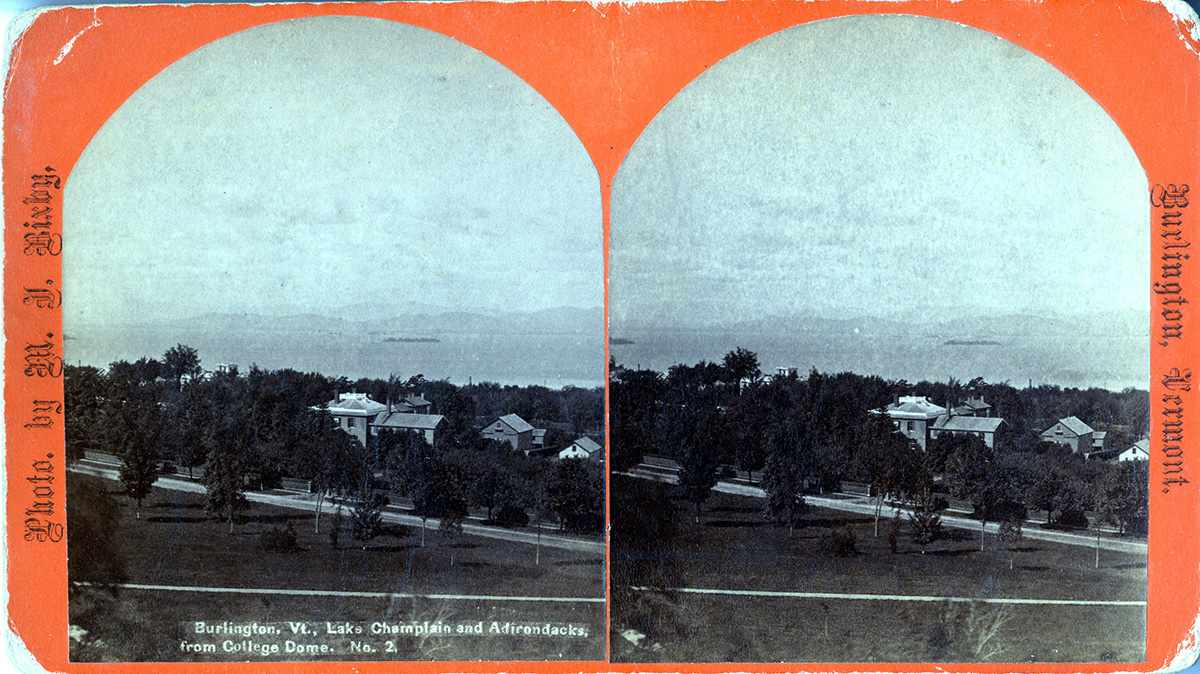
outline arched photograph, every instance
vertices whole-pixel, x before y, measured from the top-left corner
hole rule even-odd
[[[520,77],[479,51],[437,32],[382,19],[329,16],[264,24],[215,41],[174,62],[135,91],[95,135],[64,183],[62,280],[66,415],[70,658],[75,661],[447,660],[452,661],[599,660],[605,657],[603,226],[598,173],[578,137],[558,112]]]
[[[796,26],[754,42],[714,64],[661,109],[624,159],[612,187],[610,262],[612,658],[631,662],[1143,662],[1146,642],[1150,300],[1150,211],[1146,173],[1113,118],[1066,75],[1029,51],[975,28],[930,18],[872,14]]]

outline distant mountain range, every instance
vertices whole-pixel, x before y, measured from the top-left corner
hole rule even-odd
[[[566,307],[526,312],[521,311],[484,313],[430,309],[422,312],[402,313],[385,313],[386,305],[361,304],[329,311],[331,315],[312,313],[273,315],[254,313],[210,313],[188,318],[153,322],[149,325],[194,330],[215,330],[232,332],[265,331],[269,332],[350,333],[377,335],[382,339],[389,337],[430,337],[449,334],[562,334],[603,335],[604,312],[602,308],[589,309]]]
[[[661,326],[644,323],[612,326],[612,334],[623,339],[638,332],[701,332],[766,335],[815,333],[820,335],[857,334],[878,336],[919,334],[938,341],[967,340],[975,341],[1001,340],[1005,337],[1053,336],[1071,333],[1136,335],[1149,337],[1150,311],[1115,310],[1094,314],[1047,316],[1015,314],[936,320],[920,320],[904,321],[877,317],[833,318],[821,316],[770,316],[749,320],[702,323],[686,326]]]

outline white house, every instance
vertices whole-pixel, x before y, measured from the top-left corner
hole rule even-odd
[[[1057,421],[1040,434],[1043,441],[1058,443],[1068,447],[1074,452],[1082,452],[1087,453],[1092,451],[1094,430],[1088,425],[1076,417],[1070,416]]]
[[[422,398],[410,396],[400,403],[389,405],[371,399],[366,393],[340,393],[337,398],[316,409],[324,409],[328,411],[340,428],[353,436],[366,446],[368,436],[377,436],[380,429],[406,430],[415,431],[423,435],[427,442],[434,445],[437,430],[444,420],[443,416],[431,413],[431,404]]]
[[[581,459],[602,462],[604,458],[603,448],[600,444],[585,436],[577,439],[570,445],[561,450],[557,455],[559,459]]]
[[[929,440],[945,434],[972,435],[980,438],[990,448],[995,446],[996,437],[1006,422],[1000,417],[983,416],[979,414],[990,414],[990,406],[980,400],[969,401],[976,404],[966,408],[972,413],[968,415],[957,414],[955,410],[937,405],[923,396],[902,396],[880,411],[893,420],[899,432],[911,439],[924,451],[927,447]]]
[[[323,406],[333,417],[335,421],[342,429],[353,436],[366,446],[370,426],[377,415],[388,410],[387,406],[371,399],[366,393],[340,393],[337,398],[328,402]]]
[[[1149,438],[1143,438],[1126,450],[1120,453],[1117,458],[1118,461],[1148,461],[1150,457],[1149,452]]]
[[[499,418],[484,428],[481,432],[481,437],[510,443],[515,451],[520,451],[527,453],[532,449],[534,427],[516,414],[507,414]]]

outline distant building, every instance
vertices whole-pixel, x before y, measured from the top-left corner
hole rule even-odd
[[[344,430],[359,440],[366,447],[370,425],[377,415],[388,410],[387,406],[371,399],[364,393],[352,393],[340,393],[337,398],[326,403],[324,407],[333,417],[336,423]]]
[[[776,367],[776,376],[780,378],[795,378],[798,374],[798,369],[795,367]]]
[[[997,435],[1005,425],[1004,419],[994,417],[950,416],[944,418],[940,418],[931,429],[931,437],[936,438],[943,434],[974,435],[980,438],[988,448],[994,448]]]
[[[900,433],[914,441],[923,451],[927,449],[929,440],[946,434],[963,435],[973,435],[980,438],[990,448],[995,446],[996,438],[1005,424],[1002,418],[986,416],[960,415],[957,411],[937,405],[923,396],[900,396],[896,402],[888,405],[880,411],[892,419]],[[985,412],[990,415],[990,405],[975,399],[976,405],[968,408],[974,412]]]
[[[891,418],[901,433],[916,442],[923,452],[926,449],[930,435],[929,431],[939,418],[947,413],[946,408],[936,405],[923,396],[902,396],[894,403],[890,404],[883,409],[883,413]]]
[[[577,439],[570,445],[562,449],[557,455],[559,459],[579,459],[590,460],[596,462],[602,462],[604,458],[603,448],[600,444],[585,436]]]
[[[532,447],[535,449],[541,449],[545,447],[545,440],[547,429],[541,428],[534,428],[532,432]]]
[[[432,414],[432,403],[420,396],[407,396],[401,402],[396,405],[396,409],[403,408],[409,408],[406,410],[416,414]]]
[[[992,408],[990,404],[988,404],[981,398],[968,398],[964,404],[954,408],[954,413],[960,416],[983,417],[990,417]]]
[[[1118,461],[1148,461],[1150,457],[1149,452],[1149,439],[1145,438],[1138,441],[1128,449],[1120,453],[1117,458]]]
[[[1074,452],[1090,453],[1092,451],[1093,441],[1095,431],[1085,423],[1074,416],[1070,416],[1059,420],[1040,434],[1043,441],[1058,443],[1068,447]]]
[[[399,403],[388,405],[371,399],[366,393],[340,393],[337,399],[327,402],[322,408],[329,412],[339,427],[353,436],[366,446],[368,436],[377,436],[380,429],[409,430],[421,433],[432,446],[435,442],[437,430],[444,420],[444,416],[432,414],[432,405],[422,398],[411,396]]]
[[[1094,431],[1092,441],[1091,451],[1095,453],[1101,453],[1109,450],[1108,431]]]
[[[508,414],[499,418],[484,428],[481,432],[481,437],[510,443],[515,451],[527,453],[533,448],[533,426],[515,414]]]
[[[380,430],[412,431],[421,434],[432,447],[435,443],[437,431],[444,421],[444,416],[425,412],[421,413],[396,411],[390,412],[385,410],[377,415],[372,425],[372,434],[377,435]]]

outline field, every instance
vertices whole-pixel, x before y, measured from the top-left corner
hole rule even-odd
[[[794,597],[735,596],[680,592],[678,588],[1001,599],[1144,601],[1146,594],[1146,556],[1104,551],[1096,570],[1092,548],[1025,539],[1004,547],[990,535],[981,554],[977,532],[946,530],[943,538],[921,548],[901,525],[895,553],[889,548],[886,521],[876,539],[872,517],[816,508],[808,510],[803,523],[793,531],[763,522],[760,500],[714,492],[698,517],[689,503],[676,501],[674,545],[669,549],[646,542],[663,536],[622,538],[614,521],[613,560],[613,660],[624,661],[838,662],[985,661],[1003,662],[1096,661],[1137,662],[1144,661],[1145,605],[1069,605]],[[830,546],[835,532],[842,536],[848,527],[853,532],[855,553],[840,557]],[[614,497],[624,488],[664,492],[664,485],[613,480]],[[628,628],[645,635],[638,646],[619,635]]]
[[[536,565],[534,546],[469,535],[448,536],[429,530],[423,548],[419,530],[390,524],[383,535],[363,545],[343,534],[335,548],[328,534],[335,518],[323,516],[321,534],[315,533],[311,513],[253,503],[230,533],[228,524],[214,520],[203,508],[203,495],[154,489],[135,519],[132,501],[117,493],[117,482],[71,473],[73,486],[106,493],[116,526],[105,524],[107,552],[95,551],[102,560],[73,560],[71,581],[124,581],[112,591],[96,586],[80,587],[71,594],[71,623],[88,631],[86,640],[72,642],[73,661],[285,660],[290,659],[503,660],[604,659],[604,604],[600,602],[513,601],[496,597],[603,598],[604,590],[603,557],[542,546]],[[251,638],[238,634],[197,634],[196,624],[257,623],[279,633]],[[290,525],[298,537],[295,551],[275,551],[263,546],[263,530]],[[390,636],[386,627],[427,622],[463,631],[449,634],[431,632]],[[246,589],[249,593],[214,593],[134,588],[128,585]],[[71,532],[86,532],[86,504],[67,508]],[[304,623],[308,632],[294,633],[290,622]],[[401,597],[379,597],[373,593],[404,593]],[[288,642],[308,652],[287,652]],[[574,628],[565,636],[557,628]]]

